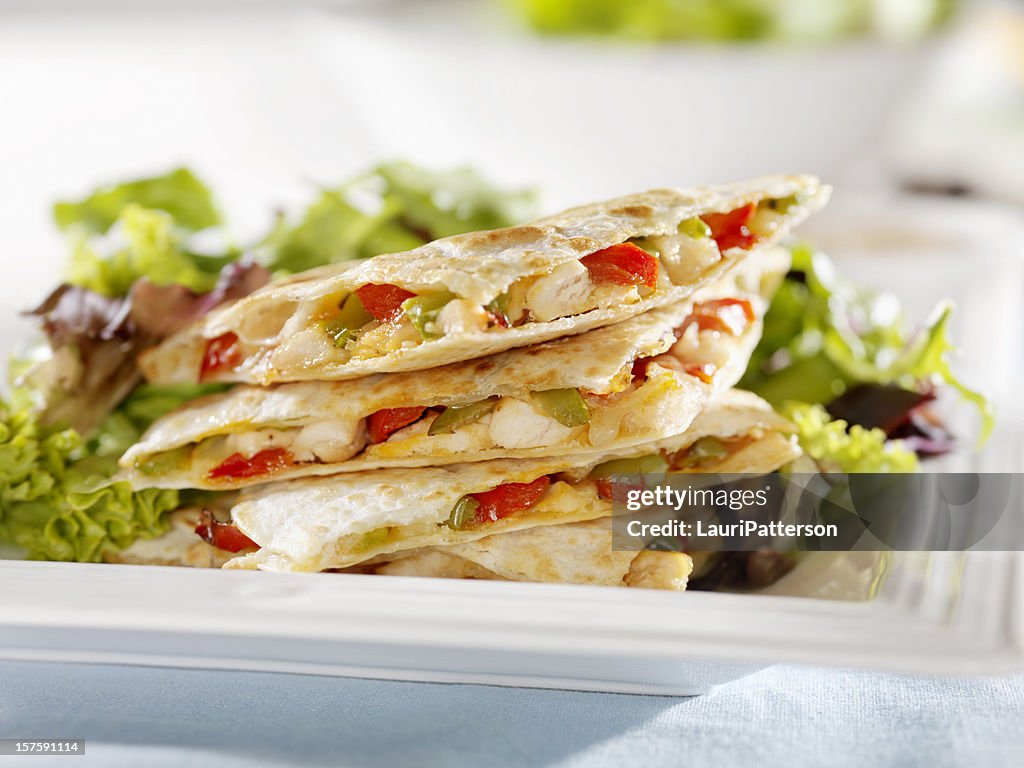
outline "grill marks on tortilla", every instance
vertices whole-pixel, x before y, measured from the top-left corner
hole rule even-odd
[[[475,235],[482,245],[501,248],[510,248],[535,243],[540,243],[545,239],[547,232],[541,228],[529,225],[524,225],[479,233]],[[467,239],[473,235],[465,235]]]
[[[623,207],[614,208],[609,211],[612,215],[621,215],[639,219],[644,219],[649,218],[654,214],[654,209],[648,205],[628,205]]]

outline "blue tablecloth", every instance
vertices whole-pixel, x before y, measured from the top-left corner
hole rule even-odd
[[[1,758],[0,764],[116,767],[165,766],[169,768],[296,765],[313,766],[627,766],[824,766],[1018,766],[1024,764],[1024,675],[976,679],[925,678],[779,665],[695,698],[670,698],[454,685],[417,684],[288,675],[105,666],[0,662],[0,737],[88,739],[86,759],[61,757]]]

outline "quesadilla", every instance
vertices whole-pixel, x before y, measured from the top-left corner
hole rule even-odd
[[[265,384],[284,381],[353,379],[373,373],[420,370],[541,342],[613,324],[658,307],[679,303],[747,255],[752,247],[776,244],[792,226],[825,204],[830,190],[810,176],[778,176],[736,184],[683,190],[657,190],[582,207],[523,226],[443,238],[408,252],[378,256],[353,266],[322,269],[276,283],[216,311],[140,356],[139,365],[148,379],[156,383],[227,381]]]
[[[445,547],[540,526],[587,521],[611,516],[613,476],[672,471],[737,473],[770,471],[800,455],[790,434],[792,426],[755,395],[733,390],[722,394],[696,418],[686,433],[650,443],[595,455],[494,461],[410,469],[387,469],[281,482],[246,491],[231,511],[231,522],[209,521],[203,531],[218,547],[218,535],[256,550],[225,563],[227,568],[257,568],[274,571],[316,571],[345,568],[400,552],[428,547]]]
[[[274,480],[388,467],[462,463],[493,459],[587,454],[632,446],[683,432],[713,394],[731,387],[739,379],[760,336],[761,320],[770,296],[788,268],[788,251],[777,247],[758,254],[697,293],[690,302],[660,309],[584,334],[425,371],[376,375],[346,382],[295,382],[267,388],[241,385],[231,391],[190,404],[158,421],[122,458],[121,465],[135,487],[228,489]]]

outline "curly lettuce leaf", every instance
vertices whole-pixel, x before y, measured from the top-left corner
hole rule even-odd
[[[536,197],[530,191],[508,192],[491,186],[470,169],[435,172],[407,163],[384,163],[334,189],[325,189],[294,225],[282,218],[260,247],[264,262],[275,271],[296,272],[324,265],[415,248],[433,239],[478,230],[508,226],[529,218]]]
[[[789,400],[826,404],[857,383],[895,384],[911,390],[942,383],[953,388],[979,409],[982,419],[982,441],[990,434],[994,421],[992,405],[981,394],[965,386],[952,371],[948,358],[955,348],[948,336],[952,306],[943,302],[923,329],[915,336],[908,333],[896,298],[865,289],[839,277],[828,257],[803,244],[793,249],[792,269],[772,301],[764,323],[764,332],[740,384],[777,406]]]
[[[164,175],[140,179],[100,188],[82,200],[59,202],[54,206],[54,218],[62,231],[77,227],[91,234],[105,234],[130,205],[163,212],[173,219],[179,228],[192,232],[219,225],[221,218],[209,188],[187,168],[178,168]]]
[[[861,473],[917,472],[919,468],[918,459],[914,452],[904,447],[900,441],[889,441],[881,429],[866,429],[858,425],[849,425],[841,419],[832,419],[822,405],[790,401],[785,404],[778,410],[797,427],[797,438],[804,453],[816,461],[824,472]]]
[[[107,552],[126,548],[137,539],[157,537],[167,530],[166,514],[179,506],[179,492],[153,489],[133,491],[128,483],[115,481],[118,458],[152,422],[191,399],[226,389],[226,384],[187,384],[166,386],[141,385],[105,421],[96,434],[86,441],[74,430],[43,426],[31,410],[0,401],[0,542],[16,545],[36,559],[99,562]]]
[[[14,544],[35,559],[99,562],[108,550],[124,548],[137,539],[158,536],[167,529],[166,514],[178,506],[177,491],[153,490],[133,492],[128,483],[111,481],[116,469],[116,456],[94,456],[74,430],[43,427],[26,408],[18,410],[0,401],[0,542]]]

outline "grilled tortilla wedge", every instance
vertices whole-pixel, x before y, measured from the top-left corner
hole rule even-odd
[[[620,322],[652,309],[677,304],[747,256],[755,246],[769,247],[827,201],[830,189],[809,176],[775,176],[733,184],[680,190],[656,190],[577,208],[527,225],[445,238],[407,252],[383,255],[352,265],[323,268],[278,282],[214,312],[142,355],[138,363],[150,382],[226,381],[265,384],[284,381],[353,379],[374,373],[420,370],[534,344]]]

